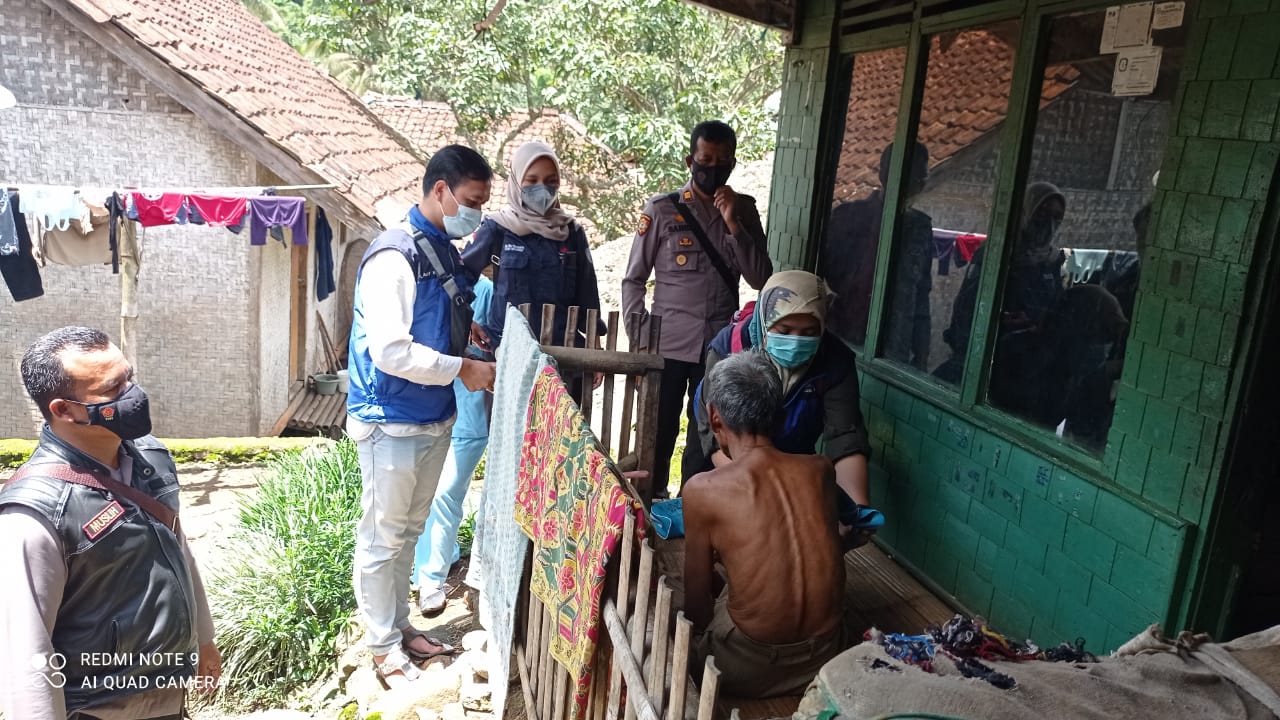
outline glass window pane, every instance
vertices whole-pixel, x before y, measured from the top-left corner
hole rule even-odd
[[[903,207],[895,233],[893,260],[886,293],[889,308],[880,345],[883,357],[931,373],[947,383],[958,384],[962,376],[977,276],[970,262],[988,235],[999,163],[999,141],[1007,114],[1020,23],[1010,22],[931,37],[916,143],[909,154],[904,170]],[[890,148],[884,148],[885,173]]]
[[[1000,408],[1097,452],[1104,447],[1111,420],[1134,304],[1142,248],[1155,181],[1170,130],[1172,106],[1184,54],[1186,27],[1149,31],[1139,18],[1120,24],[1131,31],[1115,35],[1133,46],[1102,54],[1105,10],[1054,16],[1049,26],[1049,49],[1026,186],[1020,191],[1021,209],[1017,230],[1011,230],[1009,258],[1005,264],[988,401]],[[1125,8],[1140,15],[1142,3]]]
[[[832,200],[832,209],[819,258],[818,273],[826,279],[837,295],[832,307],[829,329],[847,342],[861,346],[865,340],[881,223],[878,199],[880,192],[879,169],[881,152],[895,134],[906,59],[906,48],[892,48],[858,54],[854,60],[848,105]]]

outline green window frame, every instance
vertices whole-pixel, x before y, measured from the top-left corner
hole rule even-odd
[[[846,0],[838,6],[832,33],[833,56],[827,86],[838,89],[828,94],[821,137],[823,148],[840,147],[833,130],[842,126],[855,59],[859,53],[906,46],[907,56],[894,140],[896,148],[913,146],[924,94],[924,81],[930,38],[937,33],[977,29],[992,23],[1020,19],[1021,25],[1006,119],[998,140],[1000,148],[989,236],[985,244],[1000,262],[984,262],[961,384],[956,388],[880,357],[887,312],[886,289],[891,272],[893,243],[903,204],[904,162],[907,153],[894,152],[889,168],[865,344],[858,356],[861,371],[921,397],[1007,440],[1100,484],[1115,485],[1105,467],[1104,453],[1095,454],[986,403],[996,331],[996,312],[1002,298],[1004,275],[1010,253],[1008,238],[1016,236],[1021,205],[1018,190],[1027,184],[1039,101],[1039,81],[1045,68],[1050,19],[1059,14],[1104,9],[1123,0],[901,0],[893,1]],[[819,202],[829,202],[833,192],[838,154],[830,151],[822,158]],[[809,237],[824,238],[828,212],[814,212]],[[812,242],[806,260],[808,269],[818,272],[817,242]]]

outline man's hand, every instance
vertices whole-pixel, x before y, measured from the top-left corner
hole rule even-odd
[[[725,223],[731,234],[738,236],[739,230],[735,211],[737,194],[730,186],[726,185],[717,189],[713,197],[714,206],[720,212]]]
[[[469,391],[493,390],[496,374],[496,367],[494,363],[463,358],[461,368],[457,376]]]
[[[210,642],[198,648],[198,663],[196,674],[199,679],[199,693],[207,697],[211,696],[216,692],[222,672],[222,658],[219,650],[214,642]]]
[[[597,389],[601,387],[605,379],[605,374],[601,372],[595,372],[593,380],[593,389]]]
[[[473,321],[471,325],[470,337],[469,342],[474,345],[487,352],[492,352],[491,339],[483,327],[479,324]]]

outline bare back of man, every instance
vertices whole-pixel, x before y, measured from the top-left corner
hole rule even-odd
[[[797,642],[833,632],[841,623],[845,573],[837,533],[835,471],[829,460],[820,456],[786,454],[764,444],[739,453],[733,462],[690,479],[683,493],[686,536],[686,587],[690,616],[696,624],[710,618],[712,564],[718,557],[728,576],[728,610],[737,628],[756,642],[775,644]]]

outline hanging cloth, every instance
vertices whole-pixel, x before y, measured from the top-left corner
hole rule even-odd
[[[191,207],[192,222],[197,212],[204,223],[216,227],[223,227],[241,224],[243,217],[248,211],[248,197],[230,197],[192,194],[187,196],[187,200]]]
[[[23,205],[27,208],[24,214],[33,218],[39,232],[45,229],[67,230],[72,220],[84,218],[86,211],[79,199],[79,193],[74,187],[47,186],[28,189],[23,194]]]
[[[132,192],[131,196],[133,205],[136,210],[138,222],[144,227],[151,227],[175,224],[186,224],[186,215],[184,209],[186,197],[183,193],[150,193]]]
[[[19,241],[8,191],[0,190],[0,255],[16,255],[19,251]]]
[[[17,193],[8,193],[8,202],[13,218],[18,241],[18,252],[10,255],[0,255],[0,273],[15,302],[19,302],[42,296],[44,292],[38,266],[32,252],[33,248],[25,217],[20,208],[20,200]]]
[[[301,197],[283,196],[257,197],[249,199],[250,233],[250,245],[265,245],[268,228],[274,226],[288,227],[292,230],[293,245],[306,245],[308,241],[307,224],[305,209],[305,199]]]
[[[78,201],[85,205],[91,220],[87,224],[81,219],[73,220],[66,229],[45,229],[40,236],[38,254],[42,265],[49,262],[71,266],[89,266],[113,263],[113,255],[110,238],[111,232],[111,212],[107,207],[87,202],[82,198]]]
[[[316,206],[315,233],[315,256],[316,284],[315,289],[317,300],[321,301],[325,299],[336,290],[334,278],[334,261],[332,251],[332,229],[322,208]]]

